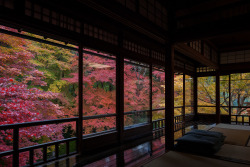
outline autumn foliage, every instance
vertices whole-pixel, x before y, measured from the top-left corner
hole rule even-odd
[[[38,70],[39,66],[34,61],[37,57],[37,53],[30,50],[27,46],[33,45],[32,42],[8,35],[0,34],[0,107],[0,124],[12,124],[26,122],[30,122],[42,120],[55,119],[62,117],[64,113],[62,106],[56,103],[60,97],[58,93],[50,91],[45,91],[47,85],[45,72]],[[65,127],[62,125],[43,125],[45,126],[40,126],[25,128],[21,128],[19,131],[19,147],[24,147],[54,140],[63,139],[62,129]],[[13,140],[13,130],[2,130],[0,133],[0,152],[12,150]],[[28,160],[28,153],[22,153],[20,156],[20,166],[24,166]],[[2,159],[3,163],[11,167],[11,158],[8,156]],[[37,149],[34,159],[36,160],[41,158],[41,153]]]
[[[0,125],[55,119],[69,117],[74,117],[78,115],[78,56],[76,51],[68,50],[49,45],[36,42],[4,34],[0,34]],[[111,114],[116,114],[116,62],[115,57],[102,53],[97,53],[101,56],[96,56],[97,52],[86,49],[83,58],[84,65],[83,88],[83,95],[84,101],[83,116],[89,116]],[[137,110],[149,110],[149,68],[141,66],[138,63],[130,64],[128,60],[124,67],[125,89],[125,102],[125,112]],[[19,146],[20,148],[65,138],[74,135],[75,131],[75,123],[69,124],[45,125],[19,129]],[[113,129],[117,126],[115,116],[102,118],[85,120],[83,122],[83,134],[89,134]],[[13,149],[13,130],[2,130],[0,133],[0,152]],[[155,71],[154,74],[154,81],[158,81],[153,88],[155,98],[163,98],[164,88],[160,86],[164,80],[164,73]],[[125,125],[131,125],[147,121],[147,112],[142,114],[130,115],[125,115]],[[29,160],[28,152],[20,154],[20,166],[26,165]],[[11,156],[7,156],[0,159],[1,163],[11,167]],[[34,159],[36,161],[42,158],[42,154],[41,150],[35,150]],[[12,31],[16,30],[4,27],[0,27]],[[155,102],[161,101],[156,99]]]

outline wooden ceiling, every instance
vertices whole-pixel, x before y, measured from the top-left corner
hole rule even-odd
[[[114,0],[107,1],[97,0],[74,0],[70,1],[50,0],[31,0],[36,3],[66,16],[82,22],[82,28],[85,24],[89,24],[128,39],[134,42],[142,44],[145,47],[150,47],[154,44],[154,50],[161,50],[157,47],[163,48],[170,38],[176,44],[190,41],[201,40],[207,41],[219,51],[225,52],[226,51],[248,49],[250,48],[250,0],[157,0],[170,11],[166,19],[171,19],[168,24],[174,25],[172,29],[168,30],[163,29],[150,20],[140,15],[139,8],[135,11],[129,10],[122,6]],[[63,27],[57,27],[53,25],[48,26],[48,24],[40,20],[21,15],[14,12],[8,13],[1,9],[0,14],[0,20],[10,25],[18,27],[26,28],[32,32],[39,34],[49,33],[48,35],[57,37],[60,41],[62,37],[69,38],[74,42],[82,39],[79,34],[71,32],[67,33]],[[23,12],[22,5],[16,5],[18,12]],[[94,47],[97,42],[93,42]],[[135,0],[137,3],[141,0]],[[21,2],[25,0],[14,2]]]
[[[188,1],[182,0],[176,0],[175,18],[177,26],[174,37],[174,42],[185,42],[194,40],[203,39],[209,42],[217,48],[222,52],[238,50],[246,49],[250,49],[250,1],[244,0],[192,0]]]

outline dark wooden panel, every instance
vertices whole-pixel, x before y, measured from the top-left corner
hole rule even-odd
[[[225,74],[236,73],[240,73],[249,72],[250,70],[250,62],[246,63],[240,63],[230,64],[220,65],[221,70],[221,74]]]
[[[210,123],[216,123],[216,114],[197,114],[198,120],[199,122]]]
[[[152,134],[151,124],[150,126],[150,124],[146,124],[138,127],[134,127],[128,128],[125,127],[124,134],[124,141],[126,142],[137,139],[138,138],[149,136],[153,135]]]
[[[102,148],[106,147],[110,146],[109,147],[113,146],[118,145],[117,134],[118,136],[117,132],[112,132],[114,133],[109,132],[111,133],[106,133],[97,135],[94,134],[90,136],[83,136],[82,150],[83,154],[85,154],[89,152],[93,152],[101,149]]]
[[[194,121],[194,115],[186,115],[185,118],[185,123],[189,122]]]
[[[221,123],[226,123],[230,124],[231,120],[230,115],[221,115]]]

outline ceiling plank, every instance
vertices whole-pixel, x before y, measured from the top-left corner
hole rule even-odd
[[[194,41],[194,40],[210,38],[222,36],[229,34],[236,33],[241,31],[245,31],[250,29],[250,22],[248,21],[250,17],[250,13],[247,13],[247,14],[236,17],[232,17],[227,19],[214,21],[212,22],[207,22],[202,24],[198,24],[194,26],[177,30],[175,31],[174,38],[174,42],[183,42]]]

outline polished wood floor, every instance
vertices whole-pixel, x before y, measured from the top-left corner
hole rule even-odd
[[[154,133],[153,138],[151,137],[147,138],[139,139],[130,143],[128,143],[122,146],[112,148],[96,153],[89,155],[81,156],[83,157],[75,156],[69,157],[64,159],[53,162],[49,164],[43,165],[43,167],[105,167],[121,167],[125,166],[128,167],[137,166],[141,166],[164,154],[165,152],[165,139],[163,131],[159,131]],[[181,137],[183,132],[188,131],[192,129],[205,129],[209,126],[214,126],[212,125],[199,125],[195,124],[190,126],[186,127],[184,131],[182,130],[176,132],[176,138]]]

